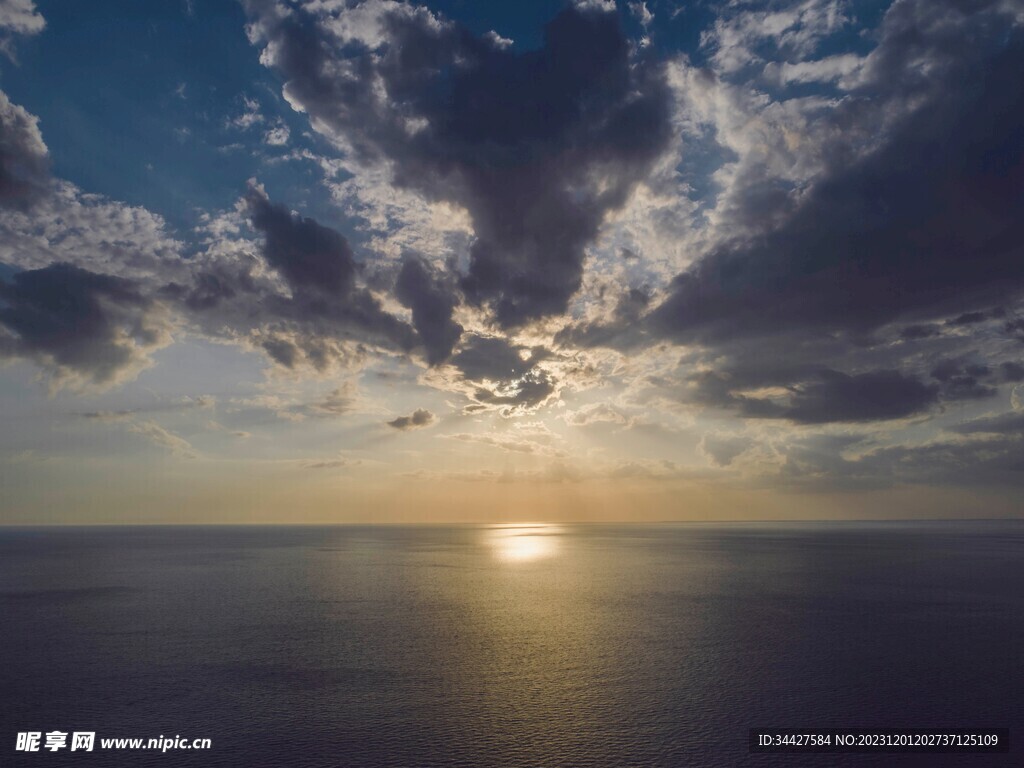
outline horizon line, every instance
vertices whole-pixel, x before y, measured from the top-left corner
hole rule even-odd
[[[971,518],[963,517],[909,518],[807,518],[702,520],[563,520],[537,521],[497,521],[385,522],[206,522],[202,523],[146,522],[114,523],[0,523],[0,529],[79,528],[276,528],[385,527],[444,527],[467,526],[514,526],[521,527],[563,525],[625,525],[630,526],[673,525],[707,525],[804,523],[837,523],[841,524],[866,523],[1007,522],[1024,522],[1024,515],[1012,517]]]

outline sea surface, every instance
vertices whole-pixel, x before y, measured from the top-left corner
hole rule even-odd
[[[0,529],[0,765],[44,766],[563,766],[783,766],[1024,765],[1024,522],[993,522],[355,527],[128,527]],[[768,755],[748,753],[749,728],[1010,728],[1011,755]],[[95,751],[16,753],[17,731],[95,731]],[[101,751],[101,737],[210,738],[210,750]]]

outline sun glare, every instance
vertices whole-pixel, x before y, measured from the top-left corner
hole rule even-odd
[[[495,558],[503,562],[514,563],[535,561],[551,557],[557,554],[559,548],[558,537],[560,530],[557,526],[541,524],[518,524],[490,528],[487,532],[489,544],[492,548]]]

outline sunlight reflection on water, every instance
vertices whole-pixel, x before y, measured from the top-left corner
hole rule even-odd
[[[497,560],[509,563],[529,562],[549,558],[558,554],[560,546],[558,536],[561,532],[560,526],[547,524],[517,524],[513,525],[501,525],[486,529],[486,540]]]
[[[0,529],[0,658],[17,660],[1,672],[0,720],[22,729],[81,722],[100,733],[167,734],[167,726],[213,740],[214,752],[180,750],[174,768],[372,766],[462,767],[557,766],[624,767],[824,765],[820,757],[749,755],[750,723],[1024,722],[1018,638],[1024,635],[1024,597],[1019,586],[1024,560],[1024,521],[983,523],[805,523],[627,526],[589,525],[402,526]],[[169,768],[168,755],[144,750],[102,764],[132,768]],[[964,768],[963,755],[905,755],[914,766]],[[861,768],[894,762],[857,760],[828,762]],[[35,766],[39,761],[4,758],[0,764]]]

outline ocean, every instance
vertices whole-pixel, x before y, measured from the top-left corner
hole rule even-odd
[[[205,766],[762,766],[1023,765],[1024,748],[1024,522],[948,522],[356,527],[130,527],[0,528],[0,765]],[[856,729],[1010,729],[1011,754],[750,754],[749,729]],[[17,733],[95,732],[95,750],[17,751]],[[101,738],[210,739],[209,749],[102,749]]]

